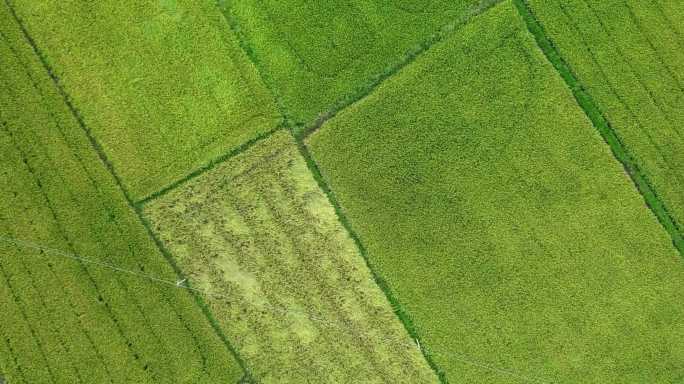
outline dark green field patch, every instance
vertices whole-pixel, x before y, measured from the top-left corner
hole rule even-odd
[[[82,261],[78,256],[108,263],[129,271],[174,281],[177,275],[149,238],[139,219],[130,208],[121,191],[93,150],[84,133],[14,21],[5,3],[0,3],[0,194],[0,363],[2,374],[10,384],[61,383],[235,383],[243,372],[188,292]]]
[[[684,267],[669,238],[551,64],[546,59],[509,1],[473,20],[450,39],[436,45],[365,98],[341,112],[308,139],[308,147],[346,216],[365,246],[371,264],[385,281],[411,319],[428,353],[453,383],[585,382],[590,383],[628,382],[675,383],[684,376]]]
[[[209,0],[196,1],[182,0],[107,2],[9,1],[58,82],[78,108],[82,118],[102,146],[132,197],[138,200],[164,187],[212,159],[277,126],[280,120],[271,96],[261,83],[255,70],[241,49],[214,2]]]
[[[290,135],[282,130],[235,157],[160,197],[145,204],[144,209],[156,231],[188,277],[192,287],[206,292],[210,308],[253,371],[257,381],[266,383],[437,383],[437,378],[394,314],[388,302],[376,285],[350,237],[339,223],[333,209],[315,182]]]

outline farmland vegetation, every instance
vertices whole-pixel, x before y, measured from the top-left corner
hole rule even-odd
[[[412,318],[425,347],[451,382],[672,382],[683,375],[678,363],[684,360],[684,336],[680,320],[683,314],[684,266],[670,239],[539,48],[511,3],[507,2],[476,18],[448,40],[435,46],[368,96],[340,113],[309,138],[308,144],[320,170],[366,248],[371,262]]]
[[[79,126],[3,2],[0,6],[0,178],[0,356],[0,373],[11,383],[150,383],[155,382],[196,383],[235,382],[244,374],[230,351],[215,332],[193,298],[185,291],[170,289],[137,277],[101,268],[74,258],[81,256],[173,281],[177,275],[148,236],[138,217],[131,210],[114,180],[102,165]]]
[[[138,200],[180,178],[199,166],[252,138],[273,129],[279,122],[273,101],[215,5],[212,1],[166,0],[153,2],[136,0],[127,2],[31,1],[12,1],[13,7],[67,93],[78,108],[84,121],[102,146],[132,197]]]
[[[680,21],[684,12],[684,4],[680,1],[655,1],[647,3],[629,0],[609,1],[584,0],[562,1],[534,1],[529,1],[529,6],[550,39],[586,89],[592,96],[629,154],[634,158],[636,166],[641,170],[679,227],[679,232],[684,233],[684,142],[684,24]],[[680,240],[681,247],[684,251],[684,240]]]
[[[394,314],[384,295],[377,287],[349,235],[344,231],[326,197],[319,189],[290,135],[281,131],[239,155],[145,205],[144,212],[195,288],[208,292],[210,308],[230,338],[240,350],[248,365],[253,366],[255,379],[265,383],[303,382],[436,383],[437,378]]]
[[[256,383],[679,383],[684,377],[684,75],[684,2],[671,0],[453,0],[249,0],[55,1],[2,0],[0,10],[0,383]]]
[[[280,97],[293,123],[308,124],[320,114],[325,114],[338,103],[367,88],[367,84],[405,60],[431,40],[434,35],[466,20],[473,14],[487,9],[495,1],[457,0],[413,1],[359,0],[329,1],[290,0],[245,0],[241,1],[221,1],[222,7],[229,21],[238,26],[255,60],[261,67],[265,77]]]

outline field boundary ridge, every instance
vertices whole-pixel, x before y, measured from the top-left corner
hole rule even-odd
[[[224,162],[246,151],[256,144],[266,139],[286,126],[285,124],[280,124],[275,128],[260,134],[234,148],[233,148],[193,170],[177,180],[133,203],[136,208],[139,208],[151,201],[163,196],[178,187],[212,169]]]
[[[564,81],[572,93],[580,107],[607,144],[615,158],[619,161],[648,206],[662,226],[670,236],[673,244],[680,255],[684,258],[684,238],[678,224],[669,211],[666,205],[661,199],[645,173],[641,170],[637,162],[626,148],[622,140],[603,113],[591,95],[579,80],[576,74],[562,56],[559,49],[547,35],[542,24],[535,15],[526,0],[513,0],[517,10],[540,49]]]
[[[335,102],[329,110],[320,113],[318,117],[311,122],[303,126],[293,127],[293,133],[297,141],[304,140],[323,126],[329,120],[348,107],[365,98],[371,94],[381,85],[387,80],[415,61],[436,44],[445,40],[450,37],[461,27],[467,24],[476,17],[483,14],[492,8],[506,0],[481,0],[479,3],[467,9],[463,15],[457,19],[444,25],[430,36],[417,44],[412,48],[406,51],[400,59],[396,62],[387,66],[385,70],[371,77],[369,82],[358,87],[354,93]]]
[[[112,164],[104,152],[102,147],[86,124],[79,111],[72,102],[71,98],[62,85],[59,78],[49,64],[45,54],[39,48],[13,6],[10,0],[3,0],[25,39],[39,60],[42,66],[47,73],[71,114],[87,138],[93,149],[102,163],[113,178],[116,185],[120,190],[129,207],[133,210],[149,236],[153,241],[160,252],[171,266],[179,280],[185,279],[185,277],[169,252],[165,248],[158,237],[153,232],[150,224],[144,217],[140,208],[136,205],[123,185],[121,179],[116,172]],[[201,296],[191,291],[193,299],[205,316],[218,337],[223,342],[242,370],[247,376],[251,377],[251,373],[236,349],[222,331]]]
[[[326,196],[329,202],[332,206],[338,219],[355,244],[369,271],[375,284],[381,289],[389,303],[393,311],[406,330],[410,338],[414,340],[419,347],[421,353],[442,384],[448,384],[446,373],[437,365],[429,351],[422,344],[416,328],[412,320],[397,298],[392,292],[388,284],[377,272],[370,261],[366,249],[359,236],[353,229],[351,223],[346,217],[341,206],[337,200],[332,190],[323,177],[317,164],[302,140],[298,139],[296,141],[300,152],[317,184]]]

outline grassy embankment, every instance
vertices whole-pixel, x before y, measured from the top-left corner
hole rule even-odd
[[[242,38],[243,45],[276,95],[288,119],[298,132],[305,129],[318,118],[325,118],[352,100],[367,92],[394,71],[459,24],[488,8],[496,0],[458,0],[364,1],[324,2],[293,0],[248,0],[244,1],[221,1],[220,3],[229,22]]]

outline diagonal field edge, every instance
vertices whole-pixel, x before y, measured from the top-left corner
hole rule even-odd
[[[6,5],[15,21],[21,30],[24,37],[41,63],[73,116],[83,131],[100,160],[114,179],[117,186],[121,191],[130,208],[135,212],[139,220],[145,228],[148,234],[174,271],[179,279],[184,279],[185,277],[169,252],[163,245],[158,237],[154,234],[148,221],[143,217],[141,209],[137,207],[124,187],[112,164],[108,159],[101,146],[97,141],[72,102],[70,97],[61,84],[59,79],[47,61],[46,57],[38,47],[35,41],[30,35],[26,27],[9,0],[4,0]],[[233,356],[246,376],[251,377],[251,373],[235,348],[227,338],[219,326],[203,299],[196,292],[189,291],[195,302],[200,308],[215,332]]]
[[[412,319],[391,290],[387,282],[380,276],[371,263],[366,250],[359,236],[353,229],[334,193],[323,177],[317,164],[311,155],[304,141],[327,122],[341,111],[370,95],[383,83],[406,67],[427,51],[434,45],[448,38],[457,28],[466,24],[474,18],[482,14],[502,2],[504,0],[482,0],[477,7],[473,8],[467,15],[460,20],[448,24],[406,54],[403,59],[391,66],[384,72],[376,76],[371,82],[360,88],[358,93],[337,103],[328,111],[322,114],[313,122],[299,131],[291,130],[300,152],[304,158],[309,169],[317,183],[326,196],[333,207],[340,222],[349,234],[363,258],[377,286],[382,290],[396,315],[411,338],[420,344],[420,337]],[[448,384],[446,373],[436,363],[427,348],[419,348],[423,356],[442,384]]]
[[[229,8],[224,4],[227,0],[217,0],[216,6],[231,30],[235,35],[241,48],[255,68],[265,87],[271,94],[275,102],[278,111],[284,120],[285,125],[290,127],[292,120],[288,113],[282,97],[273,85],[274,82],[263,67],[256,54],[254,49],[245,36],[236,19]]]
[[[684,256],[684,239],[681,228],[669,211],[666,205],[660,198],[644,172],[640,168],[636,160],[627,150],[621,139],[596,103],[591,95],[581,83],[570,66],[562,57],[559,50],[545,32],[543,27],[525,0],[513,0],[520,15],[524,20],[530,33],[534,36],[538,46],[563,79],[579,105],[610,148],[614,156],[622,165],[647,205],[670,236],[673,244],[683,258]]]
[[[370,95],[386,80],[392,77],[425,53],[433,46],[451,36],[458,28],[467,24],[474,18],[486,12],[505,0],[481,0],[477,5],[471,8],[462,16],[458,19],[442,26],[438,31],[405,53],[403,57],[397,62],[388,66],[385,71],[377,75],[368,83],[358,88],[356,93],[350,96],[337,101],[329,110],[322,113],[314,121],[294,132],[296,140],[304,140],[313,133],[322,127],[324,123],[335,116],[341,111]]]
[[[393,311],[400,321],[411,338],[415,340],[418,344],[420,351],[432,370],[437,376],[441,384],[448,384],[446,373],[437,365],[429,351],[425,348],[419,346],[422,345],[416,328],[408,313],[402,306],[400,302],[392,292],[388,284],[377,272],[371,263],[365,247],[361,241],[359,235],[354,231],[350,222],[346,217],[334,193],[323,177],[318,166],[303,141],[296,140],[300,153],[305,160],[306,164],[319,187],[324,193],[332,206],[339,221],[350,236],[354,242],[372,276],[374,282],[382,291],[389,302]]]
[[[256,144],[266,139],[278,131],[286,127],[286,124],[281,124],[269,131],[260,134],[238,146],[204,164],[177,180],[157,191],[133,203],[136,208],[140,208],[147,203],[164,195],[185,183],[216,167],[218,165],[230,159],[231,158],[244,152]]]

